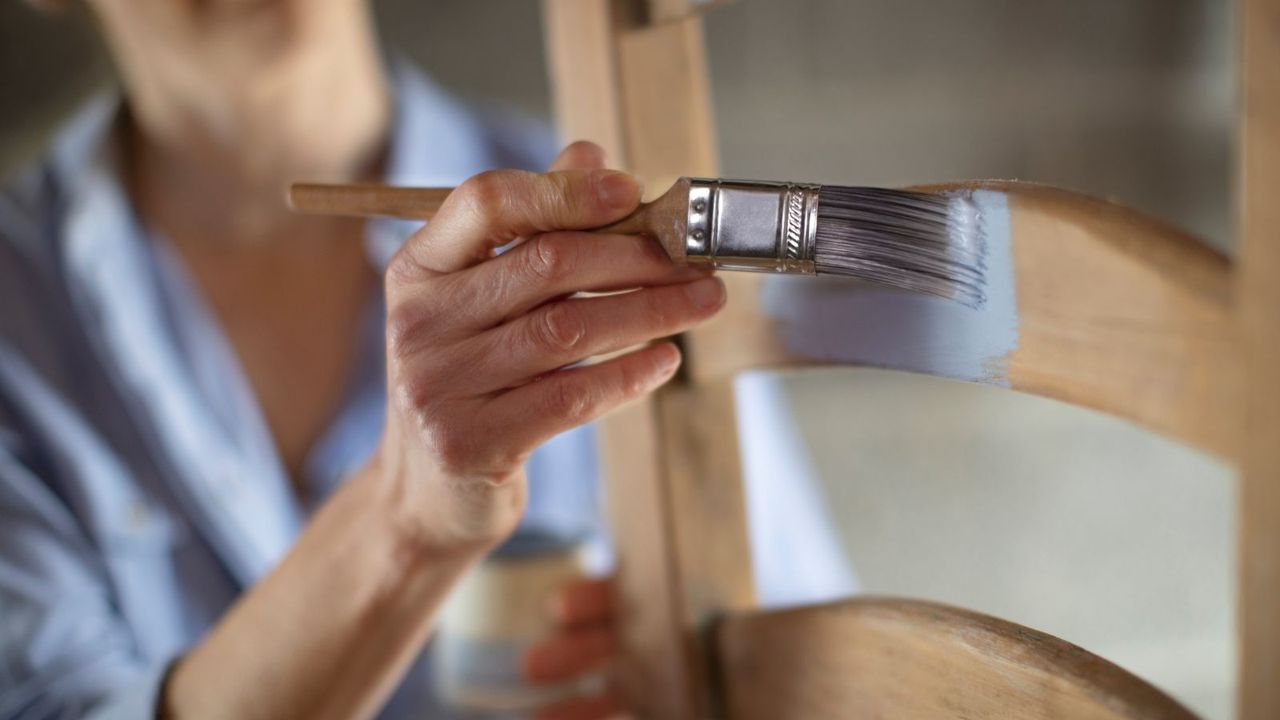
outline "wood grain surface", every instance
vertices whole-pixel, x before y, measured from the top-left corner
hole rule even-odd
[[[928,602],[883,598],[861,598],[844,602],[787,611],[730,616],[717,630],[720,664],[729,716],[736,720],[871,718],[917,719],[980,718],[987,720],[1191,720],[1194,716],[1151,685],[1083,649],[1049,635],[985,615]]]
[[[624,650],[620,679],[631,704],[642,716],[677,720],[705,716],[711,711],[706,626],[714,612],[748,607],[753,602],[731,392],[724,385],[691,389],[685,375],[649,397],[610,415],[601,422],[603,459],[612,529],[618,553],[618,582]],[[611,166],[627,169],[644,179],[650,199],[667,190],[681,176],[715,176],[718,172],[700,20],[687,14],[659,23],[645,23],[645,8],[640,0],[543,0],[548,52],[559,125],[564,140],[590,139],[604,146]]]
[[[1245,420],[1241,458],[1242,475],[1239,550],[1239,617],[1240,675],[1239,716],[1245,720],[1273,720],[1280,717],[1280,0],[1243,0],[1240,5],[1244,36],[1241,165],[1241,265],[1238,289],[1243,367],[1247,391],[1243,397]]]

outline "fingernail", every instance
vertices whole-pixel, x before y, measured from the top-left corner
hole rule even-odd
[[[698,309],[707,309],[720,306],[724,301],[725,294],[723,282],[718,277],[710,277],[691,283],[686,290],[690,299]]]
[[[637,204],[642,193],[641,185],[634,176],[623,172],[613,171],[606,171],[598,182],[598,192],[601,203],[611,209],[630,209]]]

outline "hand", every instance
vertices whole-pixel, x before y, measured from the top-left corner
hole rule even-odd
[[[525,503],[524,463],[533,450],[548,439],[657,388],[674,374],[681,358],[673,344],[662,342],[592,365],[575,365],[590,356],[621,350],[686,330],[714,314],[724,302],[723,284],[702,269],[675,266],[655,240],[633,236],[609,236],[573,231],[598,227],[626,216],[636,208],[642,190],[631,175],[606,170],[558,170],[544,174],[513,171],[488,172],[468,180],[451,195],[433,221],[411,239],[392,260],[386,273],[389,406],[386,431],[374,465],[405,511],[402,523],[419,552],[485,551],[513,531]],[[558,164],[562,167],[601,153],[595,146],[580,144],[567,149]],[[495,249],[518,239],[523,242],[494,258]],[[623,292],[606,296],[574,297],[577,292]]]
[[[550,637],[531,648],[524,657],[523,671],[528,681],[536,683],[565,683],[607,670],[617,654],[619,647],[614,621],[613,584],[610,579],[579,581],[567,587],[552,601],[551,612],[556,628]],[[536,716],[536,720],[599,720],[626,716],[622,699],[607,690],[597,696],[572,698],[542,709]]]

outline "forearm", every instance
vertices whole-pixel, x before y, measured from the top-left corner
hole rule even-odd
[[[319,513],[282,566],[248,594],[175,670],[167,696],[174,715],[208,717],[347,717],[373,714],[420,649],[443,599],[463,572],[514,529],[525,507],[524,462],[537,446],[654,389],[674,375],[681,356],[671,343],[658,343],[588,366],[580,361],[677,334],[714,315],[726,300],[722,283],[696,268],[679,268],[647,237],[614,236],[608,244],[592,234],[557,231],[605,226],[635,211],[641,190],[634,178],[615,172],[566,170],[543,175],[500,170],[472,178],[454,191],[433,222],[404,244],[386,270],[388,415],[379,455],[385,467],[358,475]],[[520,237],[533,239],[490,260],[491,251]],[[585,298],[577,293],[637,290]]]
[[[175,669],[165,692],[166,713],[172,717],[355,717],[372,715],[378,709],[426,641],[440,605],[458,577],[484,554],[485,547],[437,550],[416,539],[403,496],[392,483],[367,471],[352,478],[316,515],[282,565],[245,595],[212,631]]]

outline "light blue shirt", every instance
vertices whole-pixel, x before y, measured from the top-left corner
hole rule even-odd
[[[23,175],[0,198],[0,717],[152,717],[160,681],[168,665],[212,626],[238,594],[269,572],[288,550],[312,509],[298,503],[255,398],[222,331],[174,253],[140,226],[122,186],[113,127],[120,101],[107,97],[92,104],[59,136],[48,159]],[[403,66],[394,72],[397,103],[387,182],[408,185],[451,185],[491,167],[545,167],[554,144],[541,128],[479,113]],[[560,436],[538,450],[529,462],[530,507],[512,543],[585,540],[597,533],[596,460],[593,430],[584,428]],[[381,300],[371,296],[358,360],[339,412],[305,462],[304,479],[321,500],[370,455],[380,435],[385,407]],[[789,586],[765,595],[780,601],[829,598],[851,587],[829,536],[805,519],[767,569],[761,585]],[[412,669],[384,715],[433,716],[425,660]],[[380,267],[415,226],[380,220],[368,225],[369,262]],[[780,575],[793,567],[798,537],[831,561],[815,583]],[[779,546],[767,538],[753,537],[757,549]],[[787,527],[765,519],[770,534]]]

